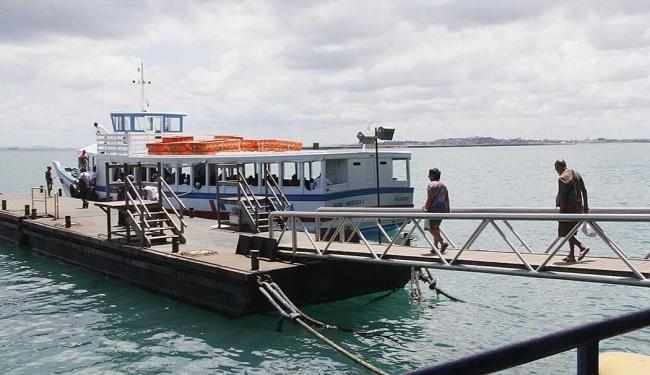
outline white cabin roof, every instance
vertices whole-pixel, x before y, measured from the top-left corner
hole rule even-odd
[[[327,159],[355,159],[374,158],[374,151],[365,151],[357,149],[338,149],[334,150],[307,150],[283,152],[221,152],[217,154],[207,155],[98,155],[98,158],[105,160],[107,159],[113,162],[140,162],[147,164],[161,162],[173,162],[181,164],[193,164],[199,162],[210,162],[227,164],[232,163],[288,162],[294,162],[315,161]],[[407,150],[380,149],[379,154],[380,158],[403,159],[411,159],[411,152]]]

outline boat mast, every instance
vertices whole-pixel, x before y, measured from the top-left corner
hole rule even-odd
[[[142,61],[138,69],[140,73],[140,79],[136,81],[137,80],[133,80],[132,82],[141,86],[141,102],[142,112],[146,112],[146,107],[148,107],[149,103],[147,102],[145,107],[145,85],[150,84],[151,84],[151,81],[145,81],[144,76],[144,66]]]

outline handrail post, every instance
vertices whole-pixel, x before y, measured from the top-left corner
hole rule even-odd
[[[164,193],[162,189],[162,184],[161,180],[163,179],[164,174],[162,170],[162,162],[158,162],[157,164],[158,174],[158,178],[156,182],[157,183],[158,197],[159,202],[162,207],[162,200],[161,195],[164,194]]]
[[[599,341],[591,341],[577,348],[577,375],[587,375],[598,374],[599,362]]]
[[[294,216],[291,217],[292,235],[292,249],[294,253],[297,251],[297,238],[296,221],[296,217]]]
[[[110,172],[109,163],[105,161],[105,180],[106,192],[105,201],[111,201],[112,195],[111,197],[112,191],[111,183],[112,183],[110,176]]]
[[[221,221],[220,202],[220,194],[219,187],[220,189],[219,179],[219,175],[218,173],[219,169],[218,164],[215,164],[214,167],[215,181],[216,181],[215,185],[216,191],[216,202],[217,222],[218,228],[221,228]]]

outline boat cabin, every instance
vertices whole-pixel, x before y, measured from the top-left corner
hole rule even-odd
[[[110,116],[114,133],[143,132],[166,133],[183,133],[183,121],[186,114],[168,113],[132,112],[113,112]]]

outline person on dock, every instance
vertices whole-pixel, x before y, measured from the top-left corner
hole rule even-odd
[[[91,191],[92,185],[92,178],[91,173],[87,172],[85,168],[81,168],[81,173],[79,177],[79,188],[82,201],[82,208],[88,208],[88,199]]]
[[[588,213],[589,211],[587,190],[581,175],[577,172],[567,168],[566,162],[562,159],[558,159],[555,163],[555,169],[559,176],[558,181],[558,191],[556,199],[556,207],[559,207],[560,213],[569,213],[573,214]],[[582,244],[573,234],[568,240],[570,249],[568,255],[563,260],[567,262],[575,262],[575,245],[581,250],[577,259],[580,262],[586,255],[590,249]],[[558,224],[558,235],[565,238],[579,222],[574,221],[560,221]]]
[[[120,202],[124,202],[125,198],[125,190],[124,185],[119,185],[118,184],[116,200]],[[123,210],[118,210],[118,226],[121,227],[125,226],[126,222],[125,214],[121,211]],[[115,182],[124,182],[125,175],[121,172]]]
[[[435,168],[429,170],[428,177],[430,181],[427,188],[427,199],[423,208],[424,211],[431,213],[450,213],[450,207],[448,191],[446,184],[440,180],[441,173],[439,169]],[[445,252],[448,246],[448,243],[444,241],[441,235],[439,226],[440,226],[442,220],[428,220],[428,224],[427,228],[434,238],[434,245],[439,248],[441,253]]]
[[[157,186],[150,186],[148,185],[143,188],[144,195],[144,199],[153,201],[158,202],[160,197],[159,198],[159,194]],[[157,182],[159,177],[157,173],[152,174],[152,182]]]
[[[78,160],[79,168],[81,172],[81,169],[87,170],[88,168],[88,160],[89,158],[85,149],[83,149],[81,154],[79,155]]]
[[[49,166],[48,166],[45,172],[45,176],[47,189],[48,197],[51,198],[51,193],[53,186],[53,177],[51,169],[53,169]]]

